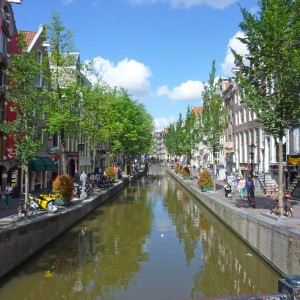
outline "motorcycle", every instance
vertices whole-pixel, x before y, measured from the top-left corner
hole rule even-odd
[[[109,188],[113,186],[113,182],[111,181],[110,177],[109,177],[105,175],[103,175],[98,182],[98,187],[101,188]]]
[[[225,195],[225,197],[230,198],[232,198],[233,195],[232,190],[232,185],[230,183],[226,183],[224,187]]]
[[[74,183],[74,188],[73,193],[74,197],[76,197],[82,200],[86,199],[88,195],[87,194],[85,186],[81,185],[77,183]]]
[[[28,193],[27,207],[25,207],[25,201],[23,201],[20,205],[18,209],[18,214],[24,213],[24,215],[30,215],[42,210],[44,210],[48,212],[49,213],[55,213],[58,209],[58,207],[56,203],[55,204],[55,199],[51,194],[47,195],[48,194],[42,194],[38,197],[34,197],[33,195],[29,194]]]

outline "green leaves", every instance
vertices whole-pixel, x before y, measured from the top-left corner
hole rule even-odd
[[[228,113],[227,109],[223,107],[223,99],[221,95],[218,82],[216,81],[215,74],[216,70],[215,65],[215,60],[212,63],[212,69],[209,75],[209,82],[205,85],[204,90],[202,95],[203,101],[203,110],[201,116],[201,120],[200,124],[201,128],[201,139],[203,143],[215,153],[220,140],[220,137],[223,136],[225,128],[227,127]]]

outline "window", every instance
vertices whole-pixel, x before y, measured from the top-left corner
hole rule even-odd
[[[4,66],[0,64],[0,86],[1,88],[4,84]]]
[[[299,153],[300,151],[300,127],[295,127],[290,131],[292,132],[291,147],[291,153],[294,154]]]
[[[6,39],[6,35],[2,30],[1,34],[0,47],[0,53],[5,54],[6,54],[6,43],[7,45]]]
[[[39,74],[36,74],[35,79],[35,86],[40,87],[42,86],[42,78],[41,73],[37,73]],[[43,56],[41,51],[37,51],[37,60],[40,66],[42,66],[42,62]]]

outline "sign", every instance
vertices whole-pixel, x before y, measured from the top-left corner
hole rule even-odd
[[[233,153],[234,151],[234,146],[233,142],[225,142],[224,145],[224,153]]]

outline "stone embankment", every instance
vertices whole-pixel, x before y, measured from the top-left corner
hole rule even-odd
[[[176,174],[173,170],[167,169],[167,172],[179,182],[229,228],[239,236],[256,251],[269,263],[285,276],[291,274],[300,274],[300,219],[298,215],[300,210],[297,204],[295,208],[295,217],[287,219],[283,217],[279,218],[271,215],[267,203],[269,199],[257,196],[257,209],[252,209],[247,206],[241,205],[233,199],[225,198],[223,189],[221,188],[215,192],[203,192],[195,185],[196,180],[183,180],[182,176]]]
[[[125,177],[121,180],[116,182],[113,187],[106,189],[101,189],[95,196],[82,200],[72,200],[72,205],[65,207],[60,207],[57,213],[53,214],[44,213],[31,216],[18,218],[14,215],[1,220],[0,233],[0,239],[1,243],[0,252],[0,278],[6,275],[58,236],[90,213],[120,191],[132,181],[145,175],[144,170],[134,176]]]

